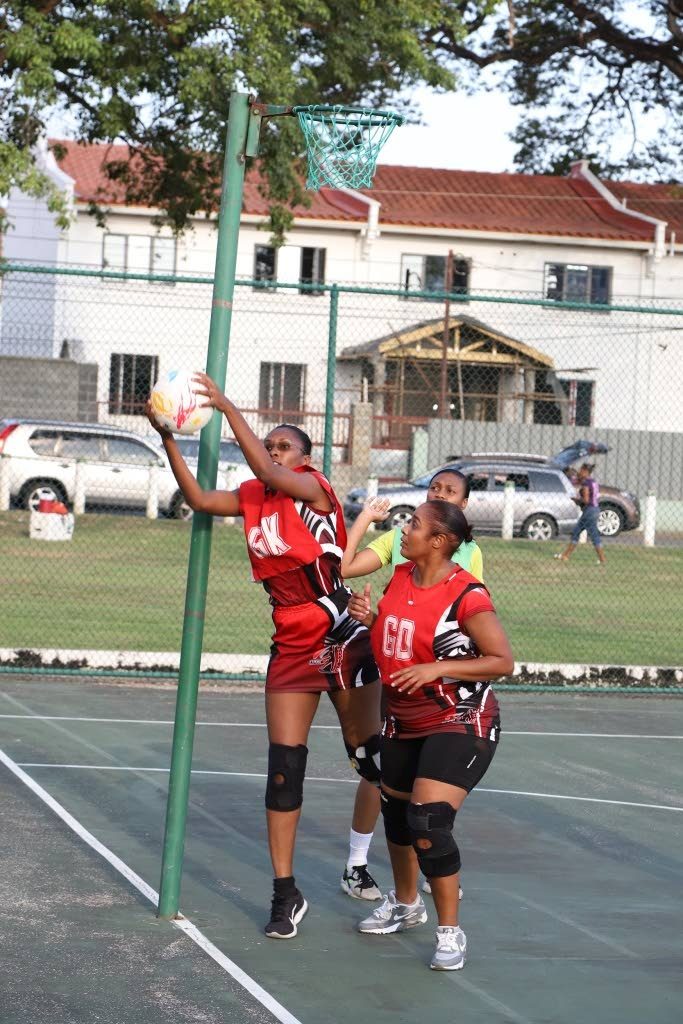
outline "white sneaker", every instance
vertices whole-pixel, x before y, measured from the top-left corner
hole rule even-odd
[[[375,909],[371,915],[359,923],[358,930],[363,933],[372,934],[390,934],[410,928],[426,922],[427,915],[423,901],[419,895],[415,904],[408,905],[397,902],[394,890],[388,893],[381,905]]]
[[[383,898],[380,890],[365,864],[351,867],[345,867],[340,883],[342,891],[354,898],[370,901],[375,901]]]
[[[464,932],[459,927],[439,926],[436,931],[436,949],[429,966],[434,970],[457,970],[462,969],[466,961],[467,940]]]
[[[432,893],[431,885],[428,879],[424,879],[422,886],[422,892],[431,895]],[[462,889],[463,888],[459,887],[459,900],[462,900],[464,894]]]

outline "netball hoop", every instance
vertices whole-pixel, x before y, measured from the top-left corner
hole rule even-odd
[[[324,185],[333,188],[371,188],[379,153],[395,128],[404,123],[404,118],[396,113],[368,108],[321,105],[293,106],[292,111],[297,117],[306,142],[308,165],[307,188],[316,191]]]

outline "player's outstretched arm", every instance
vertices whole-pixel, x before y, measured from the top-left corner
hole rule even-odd
[[[341,573],[344,578],[352,578],[369,574],[381,568],[383,563],[378,553],[367,547],[358,553],[358,547],[371,523],[383,521],[387,518],[390,505],[388,499],[374,497],[366,500],[363,508],[350,528],[347,538],[347,544],[341,562]]]
[[[282,492],[296,499],[300,499],[329,511],[332,507],[331,500],[317,479],[311,474],[300,474],[274,462],[259,439],[236,407],[220,390],[214,381],[205,373],[197,373],[194,378],[200,386],[196,388],[196,393],[203,396],[208,400],[202,404],[218,409],[227,419],[237,442],[242,450],[249,465],[256,477],[268,487]]]
[[[238,492],[221,490],[207,491],[202,489],[184,461],[173,434],[159,425],[155,418],[149,400],[145,408],[150,423],[160,435],[173,473],[187,503],[195,511],[201,511],[218,516],[237,516],[239,512],[239,499]]]

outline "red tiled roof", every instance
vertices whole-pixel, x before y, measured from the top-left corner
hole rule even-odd
[[[667,222],[669,231],[674,230],[680,243],[683,239],[683,184],[649,184],[630,182],[615,182],[605,181],[604,183],[618,200],[626,200],[627,208]]]
[[[377,170],[371,195],[382,203],[380,219],[384,223],[511,233],[618,239],[643,239],[652,237],[654,227],[617,212],[582,179],[544,175],[514,174],[381,166]],[[683,202],[678,217],[683,220]]]
[[[605,184],[618,200],[627,199],[627,210],[615,210],[578,171],[565,178],[545,175],[496,173],[381,165],[377,169],[373,188],[362,192],[381,203],[380,224],[443,229],[621,240],[647,241],[653,238],[654,225],[628,215],[630,209],[668,222],[668,228],[683,240],[683,186],[618,182]],[[87,202],[95,199],[113,205],[124,205],[123,186],[106,178],[101,167],[105,161],[126,159],[129,150],[124,145],[80,145],[70,141],[59,141],[66,154],[58,161],[61,168],[75,180],[76,199]],[[326,188],[310,194],[311,206],[294,208],[296,218],[335,221],[365,221],[367,205],[341,191]],[[254,168],[246,178],[243,206],[245,213],[267,217],[269,201],[260,194],[258,171]]]
[[[75,199],[84,202],[96,201],[111,206],[125,206],[125,188],[122,182],[110,180],[103,171],[104,163],[127,160],[130,151],[126,145],[104,144],[82,145],[70,140],[50,140],[51,146],[58,145],[65,152],[58,160],[59,167],[75,181]],[[365,220],[367,216],[367,205],[344,194],[323,188],[319,193],[310,193],[311,207],[294,207],[295,217],[329,220]],[[246,213],[267,217],[269,202],[260,193],[258,171],[251,171],[245,183],[243,208]]]

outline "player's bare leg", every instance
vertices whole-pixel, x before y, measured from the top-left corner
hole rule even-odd
[[[306,745],[312,721],[319,703],[319,694],[266,691],[266,714],[269,742],[269,772],[266,813],[269,847],[274,877],[274,894],[270,923],[265,927],[268,937],[286,939],[297,935],[296,926],[308,909],[306,901],[296,887],[293,872],[293,861],[296,833],[301,811],[301,793],[305,767]],[[283,808],[273,806],[279,799]]]
[[[424,903],[417,891],[418,871],[417,857],[411,845],[403,845],[387,840],[395,886],[385,897],[383,903],[376,908],[371,915],[359,923],[358,929],[365,934],[389,935],[423,923],[428,919]],[[383,787],[384,792],[404,802],[407,807],[412,795]]]
[[[459,879],[461,874],[457,873],[430,877],[431,889],[438,920],[438,926],[436,932],[436,949],[429,967],[435,970],[459,970],[465,965],[467,944],[465,934],[459,926]],[[465,789],[445,783],[418,777],[413,786],[412,801],[414,805],[437,804],[442,803],[449,804],[457,813],[468,794]],[[416,844],[419,850],[428,850],[431,844],[428,839],[418,838]]]
[[[377,744],[381,726],[380,709],[381,684],[377,681],[362,687],[333,692],[329,695],[339,719],[347,751],[358,751],[358,756],[351,758],[361,777],[356,793],[350,835],[350,849],[341,882],[343,891],[356,898],[375,900],[381,897],[379,889],[367,868],[368,851],[380,809],[378,778],[379,774],[370,749],[365,750],[369,740]],[[370,773],[376,777],[374,782],[368,777]]]

